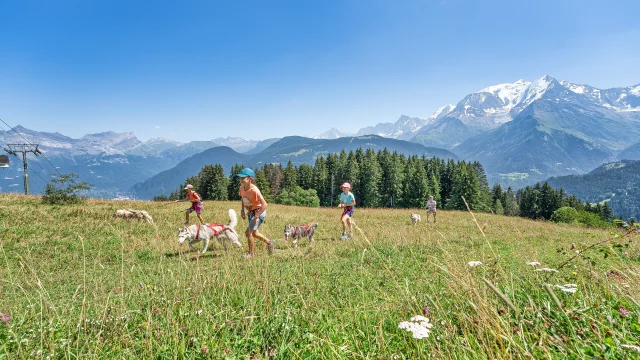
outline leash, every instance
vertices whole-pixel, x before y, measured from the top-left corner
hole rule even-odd
[[[321,215],[320,217],[316,218],[316,220],[305,224],[306,226],[310,226],[314,224],[314,223],[318,223],[318,221],[326,216],[334,210],[336,208],[330,207],[328,211]]]

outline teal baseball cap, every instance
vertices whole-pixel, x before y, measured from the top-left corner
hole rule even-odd
[[[255,172],[249,168],[243,168],[241,172],[236,175],[238,177],[250,177],[255,178]]]

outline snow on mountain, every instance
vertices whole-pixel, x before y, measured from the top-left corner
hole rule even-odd
[[[455,106],[451,104],[446,105],[439,108],[428,118],[427,119],[427,124],[432,122],[449,114],[455,107]]]
[[[243,153],[250,150],[254,148],[258,142],[257,140],[246,140],[242,138],[238,137],[228,137],[224,138],[217,138],[213,140],[213,141],[220,146],[227,146],[235,150],[235,151]]]
[[[313,137],[315,139],[336,139],[338,138],[352,136],[353,134],[345,132],[334,127],[327,131],[323,133]]]
[[[403,115],[394,123],[379,123],[374,126],[370,126],[360,129],[354,136],[371,135],[376,135],[390,138],[403,139],[423,127],[429,120]]]

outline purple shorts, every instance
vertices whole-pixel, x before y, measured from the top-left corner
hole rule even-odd
[[[196,202],[191,204],[193,205],[189,208],[186,210],[190,213],[194,211],[198,214],[201,214],[203,206],[202,207],[202,202]]]

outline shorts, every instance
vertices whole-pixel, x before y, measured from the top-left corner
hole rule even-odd
[[[350,216],[348,217],[353,217],[354,211],[354,207],[352,206],[345,206],[342,214],[340,217],[341,220],[346,215]]]
[[[196,202],[191,204],[193,205],[189,208],[185,210],[190,213],[194,211],[198,214],[201,214],[203,208],[202,203],[203,202]]]
[[[436,208],[429,208],[431,207],[427,208],[427,214],[433,213],[434,215],[437,211]]]
[[[259,217],[256,225],[253,225],[253,220],[255,216],[256,211],[250,211],[247,216],[249,223],[247,229],[254,231],[258,230],[259,226],[263,223],[266,215],[266,211],[262,213]]]

